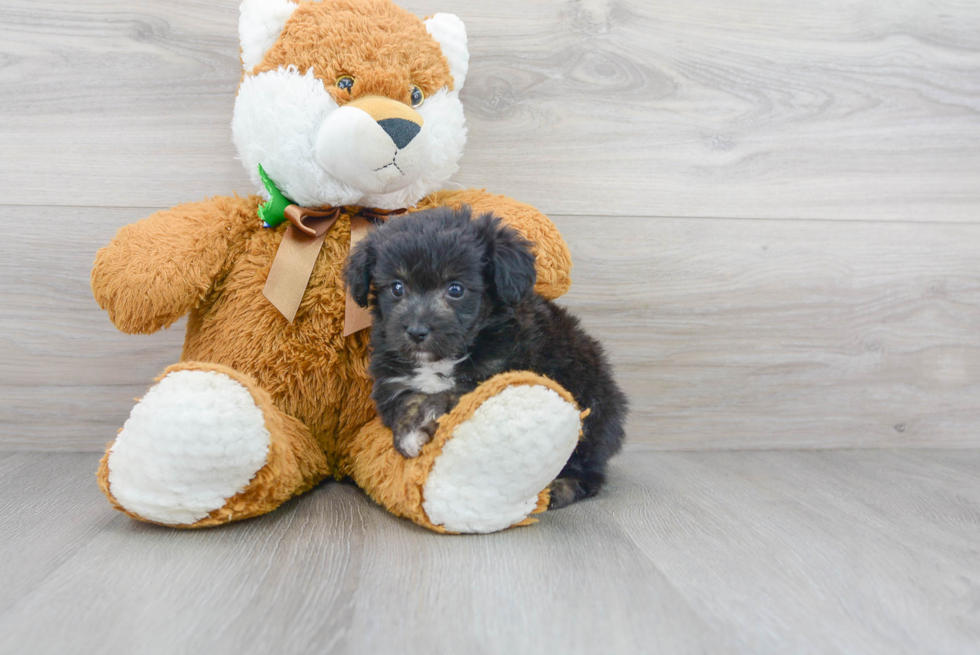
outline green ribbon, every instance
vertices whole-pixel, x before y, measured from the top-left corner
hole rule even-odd
[[[258,208],[258,215],[265,227],[274,227],[286,220],[284,211],[290,204],[297,204],[285,196],[284,196],[259,163],[258,170],[261,179],[270,197],[270,199]]]

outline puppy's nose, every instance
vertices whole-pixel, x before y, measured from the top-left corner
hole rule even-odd
[[[430,333],[430,329],[427,325],[415,324],[409,326],[406,330],[411,339],[417,343],[422,343]]]
[[[420,132],[421,126],[409,120],[398,118],[388,118],[378,121],[378,125],[386,132],[395,144],[397,148],[401,149],[408,145]]]

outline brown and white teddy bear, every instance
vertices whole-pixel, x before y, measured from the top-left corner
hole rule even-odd
[[[204,527],[263,514],[328,477],[350,478],[386,509],[436,531],[489,532],[525,523],[547,506],[548,487],[574,449],[580,432],[580,413],[570,395],[554,382],[524,371],[492,378],[460,402],[416,458],[398,455],[370,400],[371,381],[366,371],[369,330],[343,289],[342,268],[352,242],[388,213],[467,204],[477,213],[493,211],[535,244],[539,294],[552,299],[568,290],[570,261],[566,245],[549,219],[530,206],[478,190],[441,190],[458,165],[467,135],[459,95],[469,66],[465,29],[457,16],[439,13],[424,21],[386,0],[330,0],[294,3],[287,0],[246,0],[241,4],[240,32],[243,73],[232,120],[234,143],[260,195],[216,197],[163,211],[124,227],[97,256],[92,274],[93,294],[118,328],[126,333],[152,333],[189,314],[184,350],[135,407],[101,462],[98,481],[113,505],[134,518],[177,527]]]

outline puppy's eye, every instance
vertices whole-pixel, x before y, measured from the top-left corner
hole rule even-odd
[[[354,84],[355,80],[352,76],[348,75],[344,75],[339,77],[335,85],[340,89],[345,91],[350,92]]]
[[[400,281],[396,281],[391,284],[390,289],[391,294],[396,297],[402,297],[405,291],[404,284]]]
[[[411,106],[414,108],[418,107],[423,104],[425,98],[424,94],[421,89],[417,86],[412,85],[411,90]]]
[[[460,283],[456,282],[451,282],[447,287],[447,295],[452,298],[460,298],[464,295],[465,289]]]

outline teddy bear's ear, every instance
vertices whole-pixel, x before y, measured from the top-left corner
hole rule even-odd
[[[298,5],[287,0],[243,0],[240,6],[239,32],[243,67],[246,72],[251,72],[262,60],[265,54],[275,43],[289,18]]]
[[[424,21],[427,31],[440,45],[442,52],[449,64],[455,91],[459,91],[463,87],[468,69],[469,57],[467,46],[467,37],[464,24],[456,15],[444,13],[438,13]]]

